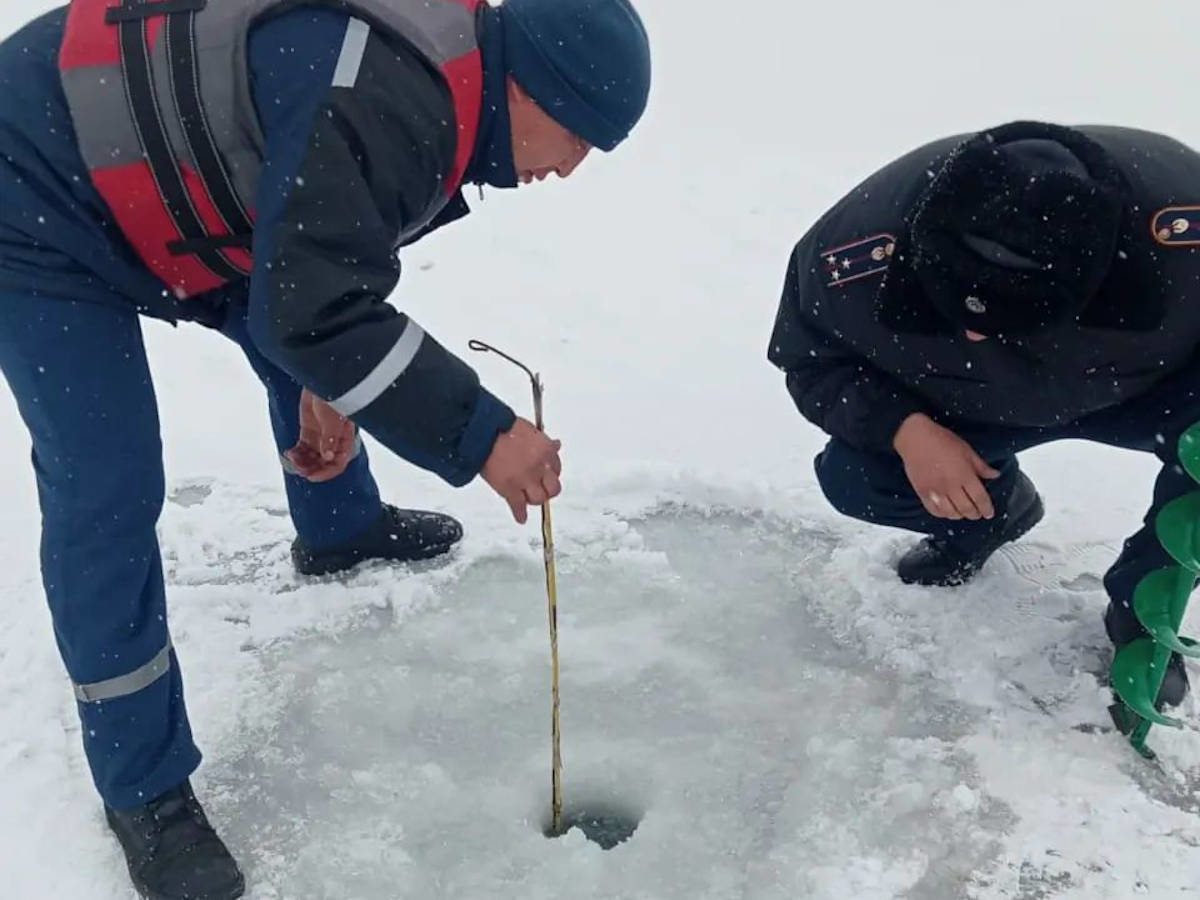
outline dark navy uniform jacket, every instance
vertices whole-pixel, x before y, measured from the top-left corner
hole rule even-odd
[[[1114,127],[1080,127],[1109,153],[1128,185],[1127,221],[1118,255],[1094,315],[1053,332],[1025,339],[971,342],[948,326],[932,333],[898,333],[878,321],[883,304],[920,302],[920,297],[898,297],[897,290],[912,290],[911,281],[901,278],[906,217],[943,160],[968,136],[951,137],[921,147],[870,176],[823,216],[794,248],[768,356],[786,375],[787,386],[800,412],[824,431],[862,449],[890,453],[895,432],[907,415],[922,411],[945,423],[1051,428],[1124,403],[1159,403],[1166,414],[1179,391],[1195,393],[1200,381],[1200,154],[1165,135]]]
[[[62,8],[40,18],[0,44],[0,290],[117,305],[171,321],[190,319],[217,326],[230,303],[248,303],[251,334],[265,356],[319,396],[332,397],[356,358],[385,356],[387,347],[404,346],[412,361],[353,420],[396,453],[458,485],[477,475],[499,434],[512,426],[514,413],[480,385],[474,371],[386,302],[400,275],[393,236],[423,211],[450,171],[456,148],[453,99],[440,75],[403,43],[372,30],[353,89],[330,87],[349,23],[346,13],[306,6],[271,19],[253,29],[248,50],[255,102],[268,147],[257,199],[253,276],[215,293],[179,303],[141,263],[111,220],[77,150],[56,61],[66,14]],[[461,195],[438,216],[431,229],[467,213]]]

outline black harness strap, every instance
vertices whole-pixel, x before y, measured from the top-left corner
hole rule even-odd
[[[172,92],[186,141],[202,181],[229,234],[236,237],[239,243],[231,243],[229,238],[213,238],[213,248],[237,246],[244,247],[253,231],[253,224],[233,185],[229,172],[216,146],[200,96],[195,39],[195,11],[169,15],[166,26],[167,50]]]
[[[187,192],[180,169],[172,151],[155,92],[149,56],[145,19],[124,21],[119,26],[121,58],[129,105],[140,143],[166,209],[174,222],[179,235],[185,240],[200,240],[208,236]],[[216,276],[228,282],[244,275],[215,250],[201,250],[194,255]]]
[[[252,243],[252,235],[209,236],[196,240],[177,240],[168,244],[168,250],[174,255],[192,255],[206,249],[237,249],[250,250]]]
[[[194,105],[199,108],[198,87],[195,76],[195,56],[192,38],[195,12],[206,5],[207,0],[161,0],[142,4],[132,0],[124,6],[110,9],[106,18],[118,25],[121,60],[128,103],[140,144],[164,206],[175,226],[180,239],[168,242],[167,249],[173,256],[192,255],[217,277],[225,281],[237,280],[248,274],[247,270],[235,264],[221,251],[221,247],[246,246],[252,229],[239,203],[234,204],[239,214],[226,226],[246,224],[243,235],[214,238],[203,223],[189,194],[171,144],[156,94],[148,42],[147,19],[167,12],[167,34],[181,31],[190,50],[184,58],[190,69],[185,81],[193,85]],[[179,110],[189,142],[195,125],[189,133],[183,105]],[[173,60],[171,74],[173,94],[179,80]],[[210,173],[201,169],[200,175],[211,195],[212,188],[207,186]],[[171,27],[178,16],[187,20],[183,28]],[[227,174],[220,164],[220,183],[228,185]],[[225,220],[226,212],[214,197],[214,203]],[[205,145],[216,154],[209,134]],[[207,133],[207,123],[202,121],[198,126]]]
[[[119,24],[131,21],[138,21],[148,18],[171,13],[198,11],[206,7],[207,0],[149,0],[149,2],[137,2],[137,0],[128,0],[123,6],[109,8],[106,12],[104,21],[108,24]]]

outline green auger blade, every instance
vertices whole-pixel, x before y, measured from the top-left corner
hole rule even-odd
[[[1117,652],[1111,668],[1110,678],[1113,689],[1130,710],[1148,722],[1169,727],[1182,728],[1183,722],[1162,715],[1155,709],[1155,702],[1165,674],[1169,652],[1164,648],[1159,648],[1151,638],[1143,637],[1127,645]]]
[[[1117,728],[1128,737],[1133,748],[1147,759],[1155,759],[1154,752],[1145,745],[1153,724],[1182,728],[1184,723],[1160,714],[1155,706],[1173,653],[1198,659],[1197,642],[1178,635],[1190,596],[1200,573],[1200,492],[1194,492],[1170,502],[1157,514],[1155,525],[1157,538],[1167,552],[1180,565],[1157,570],[1147,575],[1134,590],[1133,607],[1137,618],[1150,634],[1131,643],[1117,652],[1111,668],[1110,682],[1120,701],[1110,706],[1109,711]],[[1176,446],[1181,464],[1194,481],[1200,482],[1200,425],[1200,421],[1183,433]]]
[[[1193,492],[1171,502],[1161,510],[1156,519],[1156,533],[1160,542],[1173,559],[1192,572],[1200,574],[1200,492]]]
[[[1133,748],[1144,758],[1152,761],[1157,759],[1156,753],[1145,744],[1152,724],[1140,718],[1121,701],[1117,699],[1108,709],[1113,722],[1120,733],[1128,737]]]
[[[1137,618],[1143,626],[1154,638],[1156,642],[1184,656],[1200,659],[1200,650],[1195,647],[1193,642],[1186,642],[1177,635],[1177,628],[1183,617],[1196,577],[1189,571],[1173,566],[1154,571],[1141,580],[1135,591],[1133,605]]]
[[[1200,423],[1197,423],[1183,433],[1178,443],[1179,457],[1184,468],[1195,481],[1200,482]]]

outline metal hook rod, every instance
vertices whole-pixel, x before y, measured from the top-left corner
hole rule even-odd
[[[559,664],[556,565],[550,505],[548,501],[541,505],[542,531],[551,649],[552,681],[552,830],[555,836],[562,834],[563,812],[560,701],[560,668]],[[482,341],[472,340],[467,344],[472,351],[496,354],[524,371],[530,378],[533,394],[537,430],[544,432],[543,411],[543,386],[540,376],[515,358]]]
[[[469,348],[473,351],[487,353],[493,353],[505,359],[525,372],[533,383],[539,383],[539,378],[531,369],[521,362],[504,352],[484,342],[472,339],[468,343]]]

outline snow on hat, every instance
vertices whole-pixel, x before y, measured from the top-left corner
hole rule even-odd
[[[980,134],[959,147],[932,183],[913,214],[909,231],[910,267],[931,306],[947,321],[961,328],[985,334],[1023,335],[1045,331],[1079,317],[1098,294],[1114,262],[1123,218],[1123,192],[1119,174],[1104,164],[1104,154],[1081,133],[1056,126],[1027,126]]]

